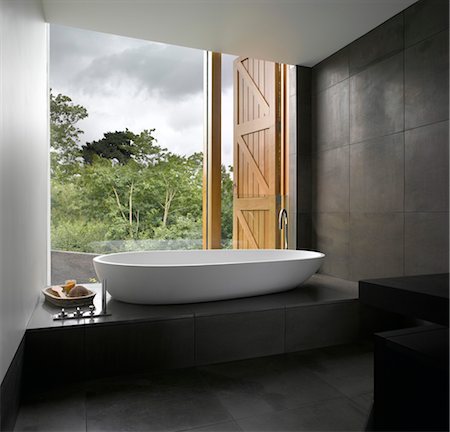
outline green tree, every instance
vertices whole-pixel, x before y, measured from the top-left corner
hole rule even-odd
[[[115,161],[120,164],[124,165],[131,160],[146,165],[154,163],[162,154],[164,150],[154,144],[156,140],[152,135],[155,129],[145,130],[137,135],[127,129],[124,131],[106,132],[101,140],[89,142],[82,146],[81,153],[85,164],[91,164],[96,156]]]
[[[50,136],[51,158],[51,168],[53,176],[61,173],[63,175],[71,174],[78,165],[80,155],[80,137],[84,132],[78,126],[78,122],[89,116],[88,115],[86,108],[73,102],[71,98],[65,95],[59,94],[55,97],[50,91]]]
[[[231,247],[232,236],[233,232],[233,181],[231,175],[232,171],[232,167],[230,165],[228,172],[222,164],[221,175],[221,234],[223,247]]]
[[[166,159],[155,166],[154,172],[148,171],[152,178],[150,181],[154,182],[157,186],[158,194],[154,196],[162,211],[161,224],[165,226],[172,222],[174,217],[182,215],[190,215],[195,219],[201,218],[202,210],[202,161],[203,155],[200,153],[196,153],[188,157],[168,153]]]
[[[203,153],[195,153],[189,156],[175,154],[158,145],[154,135],[155,129],[147,129],[137,134],[129,130],[105,132],[101,139],[80,145],[80,138],[83,132],[77,123],[88,116],[86,109],[80,105],[74,104],[69,97],[63,95],[51,96],[52,192],[51,198],[52,220],[52,248],[90,252],[103,252],[99,243],[111,240],[125,240],[124,249],[135,249],[141,247],[139,241],[151,239],[168,241],[168,247],[198,247],[198,243],[177,241],[181,239],[201,239],[202,225]],[[233,187],[230,171],[222,167],[222,236],[230,245],[232,233],[232,205]],[[156,246],[147,242],[145,247],[165,247],[158,242]]]

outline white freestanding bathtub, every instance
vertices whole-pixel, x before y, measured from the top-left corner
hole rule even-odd
[[[187,251],[159,251],[118,253],[99,256],[93,259],[95,270],[100,280],[106,280],[107,289],[112,298],[129,303],[148,304],[171,304],[190,303],[229,299],[267,294],[291,289],[301,284],[318,270],[325,255],[319,252],[300,250],[191,250]]]

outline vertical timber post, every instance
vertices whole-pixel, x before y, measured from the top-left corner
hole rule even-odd
[[[221,54],[213,52],[205,51],[204,70],[205,117],[204,132],[203,188],[203,249],[221,249]]]

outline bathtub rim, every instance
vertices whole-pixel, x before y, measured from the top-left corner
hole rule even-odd
[[[234,265],[240,265],[264,263],[286,262],[310,260],[323,259],[327,256],[322,252],[304,249],[287,249],[292,252],[307,252],[315,255],[313,256],[298,258],[289,257],[276,259],[265,259],[246,261],[213,262],[207,263],[200,263],[170,264],[172,263],[156,264],[148,263],[146,264],[110,262],[103,260],[104,258],[119,255],[124,255],[140,253],[185,253],[191,251],[199,252],[200,251],[216,253],[217,252],[226,251],[223,249],[211,249],[207,250],[201,249],[193,249],[191,250],[182,250],[138,251],[117,252],[115,253],[99,255],[93,258],[94,264],[102,264],[114,266],[125,267],[161,268],[172,268],[195,267],[215,266]],[[256,249],[262,251],[278,252],[286,250],[284,249]],[[256,250],[246,249],[246,251],[254,251]]]

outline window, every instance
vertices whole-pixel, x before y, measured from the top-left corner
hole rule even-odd
[[[134,250],[171,249],[202,249],[203,106],[203,51],[121,37],[60,26],[50,25],[51,143],[51,219],[52,283],[61,283],[70,276],[86,283],[95,276],[92,266],[92,254]]]
[[[279,248],[281,236],[275,220],[287,190],[283,187],[286,168],[284,112],[285,66],[267,61],[215,53],[60,26],[50,25],[51,210],[52,283],[62,283],[69,277],[85,283],[95,278],[92,262],[93,255],[107,253],[142,250],[219,248]]]

